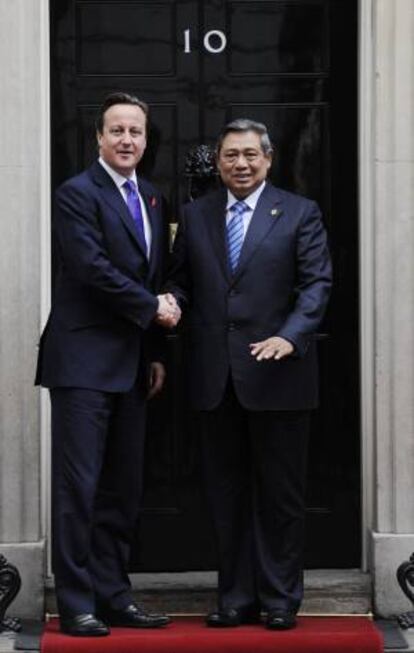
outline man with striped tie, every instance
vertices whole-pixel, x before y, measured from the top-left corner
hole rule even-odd
[[[324,314],[331,286],[331,267],[326,236],[318,206],[312,201],[277,188],[266,181],[272,158],[272,147],[265,125],[240,118],[227,125],[217,141],[217,163],[224,188],[185,206],[176,238],[168,287],[188,314],[187,331],[189,392],[192,406],[199,411],[206,487],[211,506],[218,548],[219,569],[218,608],[206,618],[208,627],[227,627],[258,621],[262,611],[266,613],[265,626],[274,630],[294,627],[303,592],[304,490],[310,411],[317,405],[317,373],[314,334]]]

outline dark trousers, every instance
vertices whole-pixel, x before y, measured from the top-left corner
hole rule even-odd
[[[206,489],[212,512],[219,555],[219,609],[250,608],[269,610],[278,609],[298,611],[303,595],[303,567],[306,463],[309,426],[309,411],[248,411],[241,406],[234,392],[233,385],[229,383],[224,397],[217,410],[201,412],[203,458]]]
[[[145,431],[145,392],[136,384],[129,393],[121,394],[74,388],[55,388],[50,391],[52,410],[52,548],[57,600],[61,616],[95,611],[100,605],[115,609],[124,607],[131,602],[129,579],[126,572],[132,536],[140,505],[143,479],[143,462]]]

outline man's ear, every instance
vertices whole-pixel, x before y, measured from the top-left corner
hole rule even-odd
[[[268,161],[268,171],[271,168],[273,160],[273,153],[269,153],[266,157]]]

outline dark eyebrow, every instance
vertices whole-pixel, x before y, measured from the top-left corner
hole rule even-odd
[[[225,154],[230,154],[242,152],[240,153],[256,153],[260,151],[260,149],[258,148],[252,147],[248,147],[243,149],[233,148],[225,150]]]

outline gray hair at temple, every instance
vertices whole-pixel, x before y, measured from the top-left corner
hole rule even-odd
[[[220,133],[216,145],[216,154],[219,155],[223,141],[229,133],[239,132],[239,133],[251,131],[257,133],[260,137],[261,147],[264,154],[268,155],[273,153],[273,147],[268,132],[267,127],[262,123],[245,118],[239,118],[226,124]]]

